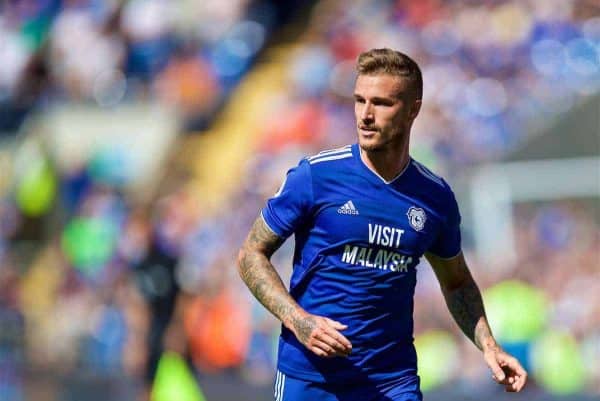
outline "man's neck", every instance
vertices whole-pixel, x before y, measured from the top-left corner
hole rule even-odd
[[[408,145],[399,150],[393,149],[378,151],[366,151],[362,149],[360,153],[361,158],[367,167],[384,179],[387,183],[391,181],[404,171],[410,159],[408,149]]]

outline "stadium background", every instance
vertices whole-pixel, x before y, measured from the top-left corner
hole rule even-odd
[[[305,155],[354,141],[355,131],[352,110],[353,64],[358,52],[371,47],[393,47],[414,56],[424,71],[424,105],[412,134],[412,155],[448,179],[457,193],[463,216],[464,247],[474,275],[482,289],[494,331],[503,345],[522,360],[532,375],[527,391],[510,400],[600,400],[600,162],[600,6],[593,0],[472,1],[468,0],[377,1],[159,0],[7,0],[0,5],[0,383],[1,401],[138,400],[145,395],[144,375],[154,335],[164,333],[166,349],[154,386],[156,401],[200,401],[193,374],[208,401],[270,399],[278,324],[254,301],[237,276],[234,260],[240,243],[265,199],[276,191],[286,170]],[[480,356],[452,322],[432,273],[424,260],[419,268],[415,321],[421,373],[427,400],[510,399],[492,382]],[[288,277],[292,249],[289,240],[273,259],[284,277]],[[176,355],[188,354],[188,366]]]

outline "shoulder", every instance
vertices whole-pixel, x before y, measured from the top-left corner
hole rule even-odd
[[[449,185],[446,180],[415,159],[411,159],[411,163],[414,170],[416,178],[421,184],[426,186],[430,190],[443,193],[452,191]]]
[[[308,156],[304,159],[310,166],[331,167],[343,163],[345,159],[350,159],[353,157],[352,148],[351,144],[345,146],[333,149],[324,150],[314,155]]]
[[[415,171],[418,178],[423,182],[429,185],[438,190],[444,190],[449,187],[443,178],[435,173],[423,164],[415,159],[411,159],[411,163]]]
[[[340,183],[348,181],[348,174],[356,174],[353,151],[351,144],[340,148],[325,150],[304,159],[309,169],[313,184],[316,189],[333,186],[336,187],[340,185]]]
[[[413,168],[415,184],[430,196],[427,196],[442,206],[449,206],[456,202],[454,194],[451,187],[446,180],[421,163],[411,158],[411,164]]]
[[[302,158],[296,166],[288,170],[287,180],[292,180],[297,185],[303,185],[307,182],[314,182],[316,180],[321,180],[326,177],[333,175],[337,175],[344,168],[340,165],[352,159],[353,155],[352,150],[352,145],[347,145],[339,148],[324,150],[316,154]]]

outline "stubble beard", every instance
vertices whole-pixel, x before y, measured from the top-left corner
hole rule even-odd
[[[359,145],[362,150],[366,152],[373,153],[381,153],[391,151],[403,145],[406,134],[401,131],[403,130],[399,128],[398,131],[393,134],[386,140],[382,142],[363,143],[359,140]],[[377,131],[379,135],[381,131]],[[360,135],[360,131],[358,134]]]
[[[383,152],[386,148],[387,143],[378,144],[378,143],[367,144],[361,143],[359,141],[359,145],[363,151],[371,153],[371,152],[374,153]]]

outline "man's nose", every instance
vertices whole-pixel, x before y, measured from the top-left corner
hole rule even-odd
[[[372,121],[374,118],[372,104],[369,103],[371,102],[366,102],[366,103],[362,111],[361,118],[364,121]]]

